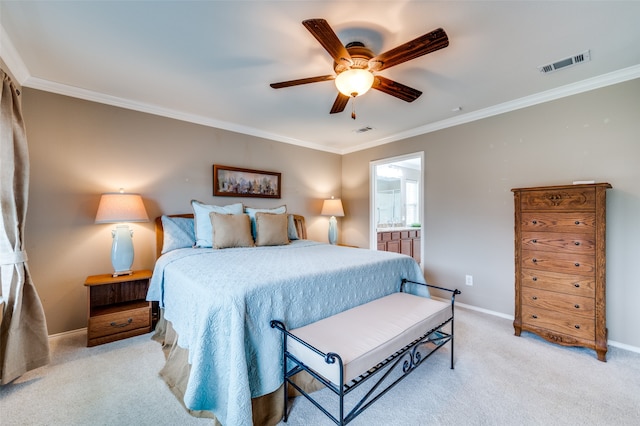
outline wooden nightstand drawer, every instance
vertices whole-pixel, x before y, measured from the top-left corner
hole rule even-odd
[[[130,275],[114,277],[110,274],[96,275],[87,277],[85,284],[87,288],[88,314],[87,345],[93,346],[150,332],[155,325],[153,315],[154,304],[145,300],[147,291],[152,273],[148,270],[135,271]]]
[[[116,334],[123,333],[136,329],[145,328],[144,332],[149,332],[151,324],[149,304],[145,304],[145,306],[129,310],[91,317],[89,318],[88,337],[89,339]]]

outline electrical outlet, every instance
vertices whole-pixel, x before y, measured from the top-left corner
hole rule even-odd
[[[473,286],[473,276],[471,275],[466,275],[465,280],[465,284],[468,286]]]

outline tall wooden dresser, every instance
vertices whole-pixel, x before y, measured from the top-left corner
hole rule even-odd
[[[516,336],[520,336],[522,330],[532,332],[551,342],[567,346],[581,346],[595,349],[599,361],[606,361],[607,343],[606,314],[605,238],[606,222],[606,190],[612,186],[607,183],[524,188],[513,189],[515,204],[515,312],[514,327]]]

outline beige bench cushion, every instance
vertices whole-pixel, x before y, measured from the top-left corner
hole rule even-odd
[[[333,352],[339,354],[343,361],[345,384],[370,369],[394,353],[451,317],[451,304],[444,302],[405,293],[395,293],[294,330],[289,331],[324,353]],[[318,355],[293,339],[287,339],[288,351],[308,366],[335,384],[339,384],[339,371],[338,364],[328,364]]]

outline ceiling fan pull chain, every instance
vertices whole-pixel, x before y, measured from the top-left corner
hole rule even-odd
[[[355,102],[356,96],[352,96],[352,101],[351,99],[352,105],[352,110],[351,117],[354,121],[356,119],[355,104]]]

